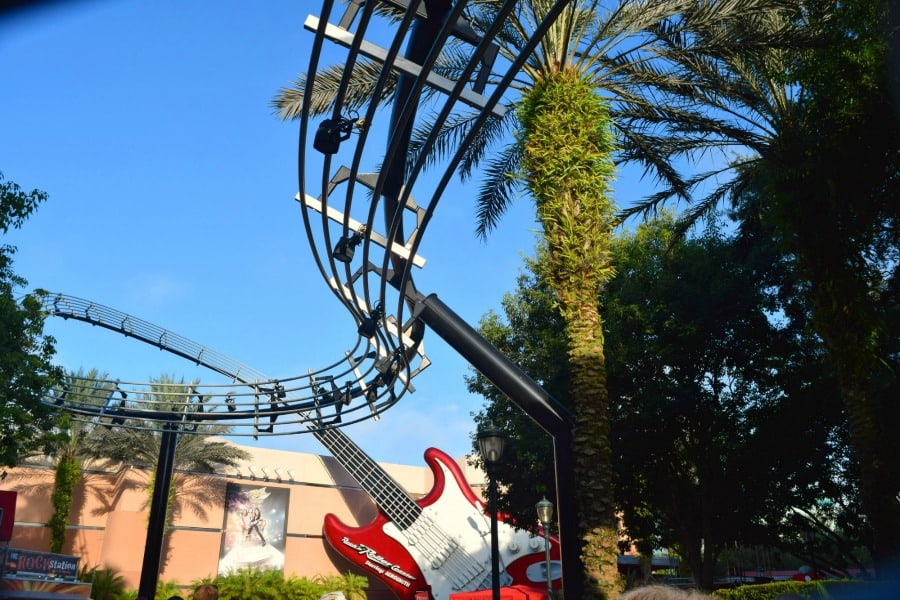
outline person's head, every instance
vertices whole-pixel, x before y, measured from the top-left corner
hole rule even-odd
[[[202,584],[196,588],[193,594],[193,600],[218,600],[218,587],[212,584]]]
[[[661,585],[647,585],[626,592],[619,596],[619,600],[700,600],[707,599],[710,597],[695,590],[685,590],[671,586]]]

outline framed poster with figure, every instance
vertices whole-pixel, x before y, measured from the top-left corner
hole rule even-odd
[[[224,520],[218,571],[220,575],[245,568],[284,570],[286,521],[289,498],[289,488],[228,483],[226,489]]]

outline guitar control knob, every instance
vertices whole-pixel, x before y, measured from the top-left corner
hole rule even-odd
[[[511,540],[507,545],[507,549],[509,553],[514,554],[519,553],[520,549],[518,542],[515,540]]]
[[[532,537],[529,542],[529,547],[533,552],[539,549],[543,549],[543,540],[536,537]]]

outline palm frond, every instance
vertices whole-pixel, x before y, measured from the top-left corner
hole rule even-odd
[[[522,147],[516,143],[511,143],[506,146],[503,151],[491,158],[485,166],[483,179],[476,201],[476,236],[483,240],[487,239],[488,235],[497,225],[500,219],[509,207],[516,199],[516,194],[521,184],[518,174],[522,158]]]
[[[466,148],[458,167],[458,172],[463,181],[470,178],[483,161],[485,156],[493,154],[494,148],[512,132],[517,120],[515,113],[511,106],[503,119],[488,119],[476,133],[472,141]]]
[[[720,206],[723,200],[731,196],[735,188],[740,185],[738,178],[730,178],[716,187],[699,201],[691,205],[687,210],[683,212],[676,225],[676,234],[683,236],[697,223],[702,219],[714,213],[716,209]],[[709,179],[712,175],[702,174],[702,180]]]
[[[236,466],[243,460],[249,459],[250,455],[242,449],[232,444],[212,439],[208,436],[227,434],[228,427],[212,426],[205,429],[206,435],[200,435],[194,434],[181,436],[177,442],[175,463],[178,469],[194,472],[213,473],[225,466]]]
[[[526,90],[548,73],[561,68],[573,69],[594,85],[598,94],[608,99],[622,147],[616,156],[620,163],[637,162],[660,187],[630,211],[642,212],[650,204],[675,198],[691,202],[695,184],[678,171],[718,153],[715,160],[726,160],[730,152],[750,150],[759,156],[766,151],[779,127],[791,116],[792,94],[784,76],[799,49],[814,42],[811,29],[796,26],[803,18],[795,0],[616,0],[613,4],[596,0],[573,0],[526,62],[514,89]],[[492,150],[518,128],[514,110],[504,120],[489,119],[462,153],[457,172],[464,181],[483,167],[483,178],[477,202],[477,234],[482,238],[496,226],[520,182],[510,175],[517,164],[507,146],[501,154],[493,155]],[[471,132],[475,117],[465,110],[451,114],[443,124],[422,118],[414,130],[407,162],[408,171],[420,158],[430,138],[434,142],[421,164],[428,169],[455,152]],[[517,3],[493,42],[499,45],[501,61],[514,59],[552,5],[554,0],[526,0]],[[380,65],[366,60],[355,67],[343,108],[354,110],[367,106],[380,72]],[[340,64],[317,73],[311,105],[313,115],[335,110],[333,102],[345,72]],[[463,41],[450,38],[433,70],[454,81],[463,76],[468,68],[472,49]],[[470,0],[463,16],[474,31],[488,32],[505,0]],[[282,119],[298,118],[306,79],[302,76],[293,86],[282,91],[274,103]],[[398,20],[404,12],[388,5],[375,11]],[[393,80],[377,102],[391,102],[394,91]],[[438,92],[426,86],[422,97],[425,104]]]
[[[369,60],[359,60],[351,74],[341,112],[359,111],[370,103],[382,69],[380,63]],[[344,73],[344,65],[333,65],[316,74],[313,83],[313,92],[310,104],[310,115],[331,114],[335,108],[335,101]],[[272,105],[278,117],[284,120],[293,120],[301,118],[308,74],[301,74],[291,87],[281,89],[273,100]],[[384,88],[382,96],[377,99],[378,104],[391,103],[396,85],[396,77],[392,77]]]
[[[410,140],[409,153],[407,157],[407,166],[410,170],[421,159],[424,146],[431,142],[430,150],[423,160],[423,165],[426,169],[453,153],[460,143],[469,133],[477,114],[468,113],[466,114],[452,114],[438,127],[432,120],[427,119],[417,124],[412,133]]]
[[[650,196],[641,203],[636,204],[637,209],[627,210],[622,213],[623,219],[635,213],[646,214],[650,212],[647,207],[656,205],[674,197],[689,199],[689,187],[673,164],[670,159],[671,155],[665,146],[654,142],[656,138],[640,135],[636,131],[620,130],[621,135],[620,139],[624,141],[623,148],[617,155],[621,164],[636,162],[643,166],[645,176],[650,175],[656,183],[664,186],[662,190]]]

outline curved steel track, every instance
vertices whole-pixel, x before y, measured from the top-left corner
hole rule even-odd
[[[349,1],[337,23],[334,0],[324,0],[319,14],[306,17],[305,26],[313,35],[299,136],[297,196],[313,262],[331,292],[359,327],[359,335],[333,363],[297,376],[276,380],[165,329],[95,302],[60,294],[46,296],[45,309],[51,315],[98,325],[170,352],[228,377],[228,383],[161,389],[159,383],[110,381],[93,383],[70,377],[67,385],[48,395],[45,400],[85,419],[110,419],[118,426],[151,427],[183,421],[227,424],[234,435],[284,435],[349,424],[378,416],[414,389],[413,379],[430,364],[422,344],[426,326],[421,316],[426,297],[415,288],[413,270],[426,264],[418,251],[443,194],[463,157],[463,149],[474,141],[487,121],[504,117],[511,99],[507,96],[523,64],[568,2],[560,0],[548,8],[547,16],[522,43],[522,52],[515,56],[498,55],[495,39],[517,1],[503,3],[493,23],[484,30],[474,31],[465,19],[467,2],[389,0],[378,2]],[[395,85],[393,113],[384,136],[375,135],[375,123],[386,121],[383,108],[374,101],[352,118],[341,106],[356,69],[369,68],[374,63],[381,71],[372,97],[380,97],[388,85]],[[345,66],[331,117],[314,127],[309,105],[324,45],[332,43],[328,57]],[[452,115],[467,111],[473,123],[438,177],[422,177],[440,129]],[[463,50],[471,59],[455,81],[438,75],[433,70],[443,51]],[[429,107],[428,121],[435,125],[412,164],[406,164],[412,127],[420,123],[420,106]],[[328,125],[337,126],[337,137],[324,153],[316,138]],[[349,242],[353,255],[336,251]],[[91,385],[105,392],[84,393]],[[186,434],[199,429],[195,426],[182,428]],[[381,47],[366,37],[383,39]]]

